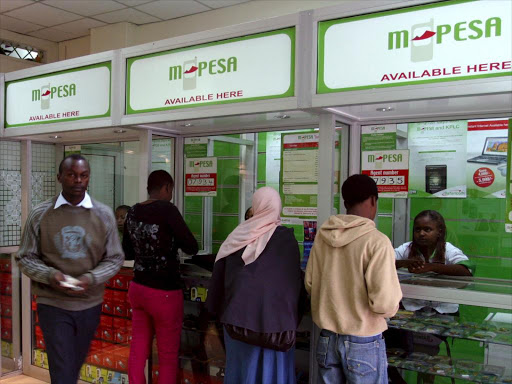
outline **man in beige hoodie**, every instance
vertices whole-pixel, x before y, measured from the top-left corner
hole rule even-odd
[[[377,187],[373,179],[365,175],[352,175],[342,185],[342,194],[348,214],[332,216],[322,225],[316,238],[307,264],[305,282],[306,289],[311,295],[313,320],[321,330],[316,351],[319,368],[319,382],[324,384],[357,383],[388,384],[385,344],[381,333],[387,329],[385,318],[393,316],[397,311],[402,295],[395,267],[395,252],[389,239],[377,230],[373,221],[376,215],[378,194]]]

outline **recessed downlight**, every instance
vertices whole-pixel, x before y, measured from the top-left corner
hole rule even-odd
[[[194,125],[191,123],[186,123],[181,125],[183,127],[189,127]]]
[[[58,139],[62,137],[58,135],[52,135],[50,136],[48,137],[52,139]]]
[[[124,133],[127,131],[123,129],[117,129],[115,130],[114,131],[114,132],[119,134]]]
[[[286,119],[290,118],[290,115],[284,114],[278,114],[280,115],[276,115],[275,118],[282,119]]]

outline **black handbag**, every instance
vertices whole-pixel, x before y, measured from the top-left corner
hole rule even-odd
[[[248,344],[258,346],[267,349],[283,352],[285,352],[291,349],[295,343],[296,337],[296,331],[294,330],[272,333],[262,333],[249,330],[245,328],[228,324],[224,324],[225,329],[231,338]]]

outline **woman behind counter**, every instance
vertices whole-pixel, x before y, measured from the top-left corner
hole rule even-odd
[[[263,187],[254,193],[252,205],[254,216],[241,224],[231,233],[221,247],[217,256],[209,289],[207,303],[208,309],[219,317],[224,326],[224,334],[226,350],[226,359],[225,384],[291,384],[296,382],[294,354],[295,332],[299,323],[299,303],[303,285],[299,248],[292,229],[280,226],[281,201],[279,195],[273,188]],[[262,343],[272,339],[269,334],[273,334],[275,343]],[[279,335],[281,342],[275,342]]]
[[[415,217],[413,227],[413,241],[405,243],[395,250],[397,268],[407,268],[409,272],[417,274],[431,272],[444,275],[459,276],[472,276],[470,269],[465,264],[469,265],[469,259],[462,251],[446,241],[446,225],[443,217],[439,212],[432,210],[424,210]],[[447,338],[443,336],[425,335],[409,331],[390,329],[385,333],[387,347],[401,348],[410,353],[419,351],[434,356],[439,353],[439,345]],[[439,314],[457,316],[460,305],[451,303],[403,298],[401,304],[408,311],[418,311],[425,315]],[[393,383],[406,383],[400,375],[395,367],[388,366],[388,375]],[[424,383],[434,383],[435,375],[420,373],[419,376]]]
[[[144,372],[146,361],[149,355],[154,334],[156,334],[159,365],[159,382],[173,384],[177,381],[178,355],[183,317],[183,302],[182,285],[179,270],[178,248],[193,256],[198,250],[197,242],[185,223],[179,211],[171,202],[174,183],[170,174],[162,170],[157,170],[149,175],[147,188],[149,199],[132,207],[127,213],[123,239],[123,247],[127,260],[134,260],[134,279],[130,285],[128,295],[132,310],[132,340],[130,350],[128,374],[130,384],[146,384]]]
[[[407,267],[410,272],[416,274],[430,272],[434,272],[438,274],[456,276],[472,276],[470,269],[465,265],[469,265],[469,259],[462,251],[446,241],[446,225],[443,217],[439,212],[432,210],[424,210],[417,215],[414,220],[413,231],[413,241],[406,243],[395,249],[397,268]],[[449,303],[431,303],[421,300],[403,299],[402,303],[405,309],[414,311],[431,306],[436,312],[446,314],[458,312],[458,305]]]

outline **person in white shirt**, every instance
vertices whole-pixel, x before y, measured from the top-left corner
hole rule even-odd
[[[433,210],[426,210],[419,213],[414,219],[413,234],[413,241],[404,244],[395,249],[396,263],[396,268],[408,268],[409,272],[418,274],[420,273],[433,272],[444,275],[459,276],[473,276],[469,267],[469,259],[462,251],[446,241],[446,227],[444,219],[441,214]],[[458,311],[458,304],[444,303],[410,299],[402,299],[402,305],[408,310],[414,311],[428,307],[433,308],[436,312],[444,314],[454,313]]]
[[[432,210],[424,210],[415,217],[413,228],[413,241],[405,243],[395,249],[396,268],[407,268],[409,272],[417,274],[431,272],[444,275],[457,276],[472,276],[468,257],[459,249],[446,241],[446,225],[443,217],[439,212]],[[387,347],[404,348],[408,353],[417,352],[427,353],[433,356],[439,354],[439,346],[446,337],[402,330],[398,331],[390,329],[385,335]],[[431,315],[436,313],[445,315],[458,316],[459,304],[433,301],[403,298],[400,305],[408,311],[420,311],[424,315]],[[405,383],[395,367],[388,367],[388,373],[393,383],[401,384]],[[420,375],[424,383],[433,383],[435,379],[434,375],[422,373]]]

